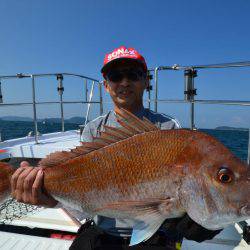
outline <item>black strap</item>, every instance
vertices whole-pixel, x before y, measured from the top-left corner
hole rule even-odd
[[[110,235],[90,221],[89,221],[82,225],[78,232],[77,236],[70,248],[70,250],[102,250],[176,250],[176,244],[177,242],[170,239],[164,234],[158,231],[148,240],[132,247],[129,247],[130,238],[124,238],[116,236]]]
[[[106,116],[104,120],[103,118],[98,125],[97,128],[97,135],[100,135],[102,128],[102,126],[106,125],[106,124],[111,113],[111,111],[109,111]]]

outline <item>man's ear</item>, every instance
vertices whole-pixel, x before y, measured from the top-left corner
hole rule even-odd
[[[109,94],[109,85],[106,79],[105,81],[104,79],[103,84],[105,89]]]

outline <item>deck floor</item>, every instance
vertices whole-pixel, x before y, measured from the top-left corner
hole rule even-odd
[[[3,250],[64,250],[69,249],[70,244],[71,245],[72,241],[68,240],[58,239],[54,239],[42,237],[33,236],[13,233],[1,232],[0,249]]]

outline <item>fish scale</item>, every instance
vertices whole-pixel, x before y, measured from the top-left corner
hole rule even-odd
[[[159,141],[160,141],[161,131],[154,131],[154,134],[142,135],[137,135],[124,141],[109,146],[97,152],[93,152],[78,159],[74,164],[72,159],[64,165],[59,168],[67,168],[67,164],[70,166],[69,171],[60,171],[60,175],[55,179],[60,179],[62,184],[55,186],[54,183],[55,175],[56,174],[51,175],[52,183],[50,180],[50,170],[55,173],[55,168],[46,169],[45,181],[44,181],[46,189],[53,195],[57,186],[59,190],[55,196],[69,194],[71,193],[63,188],[63,184],[67,183],[67,186],[72,187],[77,190],[79,188],[77,183],[81,180],[80,175],[84,177],[82,181],[81,190],[82,193],[86,193],[92,190],[105,190],[111,187],[115,187],[125,195],[127,189],[127,197],[130,190],[128,191],[127,187],[133,186],[146,180],[145,179],[158,179],[161,174],[159,167],[161,167],[168,162],[168,157],[162,162],[156,161],[157,158],[163,159],[163,157],[159,157],[159,155],[168,155],[170,161],[172,157],[171,151],[169,152],[164,150],[156,153],[154,150],[148,150],[148,141],[152,141],[153,146],[152,148],[160,146]],[[112,151],[117,152],[125,152],[126,154],[112,156]],[[79,160],[84,166],[82,169],[77,166]],[[138,140],[140,144],[139,154],[141,151],[141,157],[138,157]],[[74,178],[69,184],[68,175],[72,178],[74,175],[77,179]],[[141,171],[141,166],[147,166],[143,169],[147,171]],[[106,167],[98,163],[100,162],[105,163]],[[156,159],[154,164],[151,159]],[[64,173],[64,176],[60,176],[62,172]],[[138,194],[139,190],[134,192]],[[84,204],[84,200],[80,201]],[[93,163],[93,156],[95,160]],[[94,182],[90,180],[95,180]]]
[[[171,135],[167,138],[163,135],[163,131],[158,131],[136,135],[118,143],[109,146],[104,148],[98,152],[92,152],[78,159],[85,166],[74,171],[78,180],[76,183],[74,180],[67,184],[77,190],[79,188],[77,183],[82,178],[78,176],[83,176],[85,180],[81,180],[84,184],[79,191],[83,193],[87,193],[93,190],[102,191],[114,187],[125,195],[131,196],[131,187],[143,182],[159,180],[164,171],[176,156],[177,149],[181,149],[182,147],[183,141],[179,140],[179,143],[171,143],[171,140],[175,140],[177,134],[181,131],[164,131]],[[55,185],[50,186],[49,174],[45,175],[45,188],[52,194],[55,189]],[[69,165],[72,170],[77,163],[72,162],[76,160],[71,160],[64,165]],[[67,183],[68,176],[65,176],[65,181],[60,175],[61,183]],[[113,152],[121,152],[126,153],[121,155],[114,154]],[[161,144],[172,145],[168,147],[161,147]],[[152,147],[148,148],[149,140]],[[70,172],[71,178],[74,176],[72,172]],[[105,165],[99,164],[99,162],[105,163]],[[183,133],[188,133],[188,131],[183,131]],[[58,186],[61,191],[63,189],[59,186]],[[156,151],[155,148],[161,149]],[[52,167],[50,171],[54,171]],[[166,172],[170,172],[169,168]],[[140,195],[136,198],[140,199]],[[80,201],[84,204],[84,200]],[[139,143],[140,148],[137,147]],[[92,160],[94,156],[95,161]],[[86,181],[86,176],[88,177]],[[110,198],[112,201],[112,196]]]

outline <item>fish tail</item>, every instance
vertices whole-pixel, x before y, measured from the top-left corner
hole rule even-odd
[[[15,170],[8,164],[4,162],[0,162],[0,204],[2,204],[6,199],[10,197],[11,188],[10,183],[10,178],[12,174],[13,174]]]

